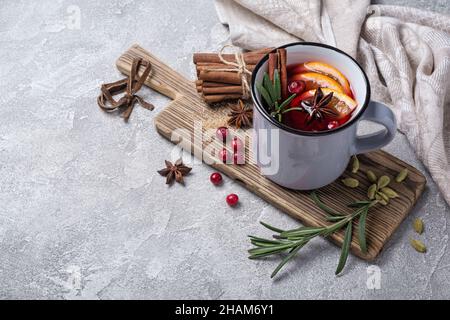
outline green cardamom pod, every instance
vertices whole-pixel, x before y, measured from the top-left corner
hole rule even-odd
[[[389,185],[390,181],[390,178],[388,176],[384,175],[382,176],[378,179],[378,180],[377,184],[379,189],[383,188]]]
[[[392,189],[388,187],[385,187],[381,188],[381,191],[390,198],[397,198],[399,196],[396,191],[395,191]]]
[[[426,246],[419,240],[414,239],[410,239],[410,243],[415,250],[421,253],[425,253],[427,250]]]
[[[359,186],[359,181],[357,179],[351,178],[344,178],[346,179],[342,179],[342,183],[346,186],[351,188],[355,188]]]
[[[357,173],[360,167],[359,159],[358,159],[356,155],[354,155],[353,158],[352,169],[352,173]]]
[[[398,174],[395,179],[395,181],[399,183],[405,180],[408,174],[408,170],[409,169],[405,168],[401,170]]]
[[[380,194],[381,199],[386,200],[384,201],[389,202],[389,197],[387,195],[380,191],[378,191],[379,196]]]
[[[373,183],[376,183],[377,182],[377,178],[373,171],[369,170],[366,173],[366,175],[369,181]]]
[[[377,191],[377,186],[376,184],[372,184],[368,189],[367,195],[370,200],[371,200],[375,199],[375,195]]]
[[[424,230],[424,225],[423,221],[419,218],[416,218],[413,223],[413,227],[416,233],[417,232],[418,234],[422,234]]]
[[[381,201],[382,200],[381,196],[377,193],[375,194],[375,198],[377,201]]]
[[[389,202],[383,199],[382,199],[378,201],[380,202],[379,203],[383,205],[384,206],[386,206],[388,203]]]

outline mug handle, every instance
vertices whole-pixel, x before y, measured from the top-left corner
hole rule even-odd
[[[391,142],[395,135],[397,127],[395,115],[390,108],[380,102],[370,101],[368,107],[362,116],[360,120],[368,120],[382,125],[386,128],[376,132],[360,136],[357,136],[352,146],[351,154],[360,154],[379,149]]]

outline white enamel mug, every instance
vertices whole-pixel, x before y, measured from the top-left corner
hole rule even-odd
[[[339,49],[318,43],[300,42],[283,46],[287,51],[287,64],[293,64],[311,61],[320,61],[330,64],[342,72],[350,82],[358,106],[353,112],[351,118],[344,124],[332,130],[316,132],[298,130],[287,126],[275,120],[267,111],[263,105],[261,96],[256,88],[256,83],[261,83],[264,75],[268,68],[268,54],[257,65],[252,75],[251,90],[254,103],[253,128],[253,151],[262,174],[279,185],[296,190],[309,190],[319,188],[336,180],[344,171],[352,155],[364,153],[381,148],[391,142],[396,132],[396,121],[393,112],[386,106],[378,102],[370,101],[370,84],[364,71],[354,59]],[[384,128],[377,132],[361,136],[357,136],[357,127],[360,120],[367,120],[382,124]]]

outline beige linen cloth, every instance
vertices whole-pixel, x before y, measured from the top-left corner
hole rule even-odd
[[[300,40],[325,43],[342,49],[357,59],[368,74],[372,90],[372,99],[384,102],[392,108],[397,118],[399,130],[406,135],[419,158],[426,166],[442,192],[448,204],[450,204],[450,34],[450,17],[438,14],[405,7],[378,5],[370,5],[370,1],[364,0],[216,0],[216,8],[221,22],[229,26],[232,43],[246,49],[254,49],[266,46],[276,46]]]

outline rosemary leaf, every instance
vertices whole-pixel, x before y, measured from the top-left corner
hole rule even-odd
[[[256,246],[269,246],[285,244],[287,242],[280,240],[272,240],[260,238],[252,236],[249,236],[251,243],[255,245]]]
[[[352,236],[352,221],[348,222],[345,234],[340,257],[338,265],[335,274],[338,275],[343,269],[346,263],[349,252]]]
[[[295,242],[285,244],[281,245],[274,245],[270,247],[261,247],[253,248],[249,250],[248,251],[250,255],[249,258],[251,259],[258,258],[274,254],[283,252],[295,246]]]
[[[326,216],[326,220],[329,221],[333,222],[338,221],[339,221],[346,218],[345,216]]]
[[[320,229],[325,229],[321,227],[310,227],[302,226],[297,228],[296,228],[283,231],[283,233],[288,233],[300,231],[305,230],[310,230],[315,229],[313,230]]]
[[[273,106],[273,104],[277,99],[277,98],[274,86],[267,73],[265,73],[263,79],[263,86],[266,90],[268,93],[270,97],[272,102],[269,106]],[[259,88],[258,89],[259,91]]]
[[[274,89],[276,97],[277,98],[273,100],[280,100],[281,98],[281,84],[280,77],[278,69],[275,69],[274,72]]]
[[[267,243],[268,242],[263,242],[255,240],[252,239],[251,241],[251,245],[252,244],[257,247],[273,247],[273,244]]]
[[[273,102],[270,95],[266,89],[259,83],[256,84],[258,91],[259,91],[261,95],[269,106],[270,107],[271,107],[273,106]]]
[[[331,234],[340,230],[343,226],[354,218],[353,214],[352,216],[347,216],[343,219],[326,228],[322,235],[323,237],[327,237]]]
[[[315,191],[311,192],[311,197],[318,207],[319,207],[324,211],[332,215],[337,216],[342,216],[343,214],[336,211],[325,205],[318,197]]]
[[[279,107],[279,110],[281,110],[289,104],[296,96],[296,94],[295,93],[290,96],[290,97],[283,101]]]
[[[280,233],[284,232],[285,230],[280,229],[272,226],[262,221],[260,221],[260,225],[261,224],[268,229],[275,232]]]
[[[275,113],[276,116],[278,121],[281,122],[282,118],[281,114],[279,112],[280,108],[278,102],[279,101],[275,101],[274,109],[276,110]]]
[[[349,204],[348,207],[352,207],[359,208],[367,205],[371,203],[371,201],[356,201],[356,202]]]
[[[260,242],[264,242],[270,244],[278,244],[282,243],[282,241],[276,240],[266,239],[250,235],[248,236],[251,240],[255,240]]]
[[[358,233],[359,244],[361,251],[365,254],[367,253],[366,234],[366,220],[368,212],[369,207],[365,207],[365,209],[361,214],[359,218]]]
[[[290,241],[297,241],[304,240],[306,237],[302,235],[298,236],[300,235],[291,235],[287,236],[283,238],[280,239],[284,239]]]
[[[271,274],[271,278],[275,277],[276,275],[287,262],[294,257],[297,252],[305,245],[306,245],[308,241],[306,241],[293,248],[291,251],[280,263]]]
[[[298,110],[296,111],[301,111],[305,110],[301,107],[292,107],[294,108],[290,108],[285,110],[281,112],[283,114],[291,111]]]
[[[280,234],[281,237],[285,237],[294,236],[301,237],[314,234],[317,234],[326,229],[327,228],[323,228],[319,227],[320,228],[312,227],[301,227],[301,228],[290,230],[285,231],[281,233]]]

